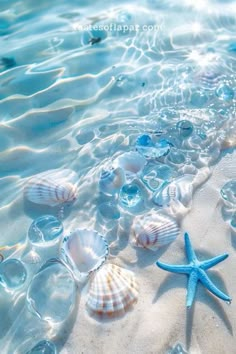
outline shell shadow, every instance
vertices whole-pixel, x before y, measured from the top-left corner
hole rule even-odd
[[[68,318],[64,322],[59,331],[53,339],[57,347],[59,353],[61,351],[68,339],[76,322],[78,314],[79,314],[79,306],[81,298],[81,295],[79,289],[78,291],[76,301],[74,308],[72,312]]]
[[[116,256],[129,245],[129,236],[126,231],[122,230],[119,230],[119,236],[111,243],[110,244],[110,253],[112,256]],[[114,231],[114,227],[108,234],[108,235],[113,233]],[[116,230],[120,229],[118,228],[120,227],[116,227]]]
[[[159,249],[155,251],[154,251],[147,249],[137,247],[136,249],[137,265],[138,267],[143,268],[147,267],[154,263],[166,252],[170,245],[171,244],[164,246]]]
[[[90,314],[88,310],[86,308],[87,314],[87,315],[89,318],[90,321],[92,319],[99,323],[103,324],[105,323],[109,323],[117,321],[119,321],[124,317],[127,315],[127,316],[134,310],[135,304],[133,304],[124,310],[122,310],[118,313],[111,315],[112,316],[106,315],[102,315]]]

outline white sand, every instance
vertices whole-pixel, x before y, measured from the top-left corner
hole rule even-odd
[[[232,304],[228,305],[211,294],[199,284],[196,297],[195,304],[191,310],[187,310],[185,306],[186,285],[187,279],[184,275],[172,275],[157,268],[154,263],[158,258],[167,263],[177,263],[185,262],[184,245],[183,238],[179,237],[165,252],[140,251],[139,255],[143,258],[139,265],[129,268],[135,272],[140,286],[140,293],[138,302],[133,309],[122,318],[112,321],[97,321],[89,317],[85,309],[85,296],[83,292],[75,324],[71,334],[61,353],[66,354],[113,354],[124,353],[164,354],[169,347],[180,341],[191,354],[214,354],[235,353],[235,345],[234,332],[236,328],[236,308],[234,297],[236,291],[235,254],[235,235],[231,235],[229,225],[222,219],[219,190],[224,183],[236,175],[235,153],[223,158],[218,165],[214,167],[212,176],[206,184],[200,189],[195,194],[191,211],[185,218],[183,223],[182,232],[188,231],[195,249],[200,259],[211,257],[226,252],[230,255],[228,259],[216,266],[213,271],[207,271],[211,278],[219,287],[233,298]],[[119,265],[129,267],[121,260],[120,256],[128,260],[135,259],[135,251],[129,244],[118,256],[113,262]]]

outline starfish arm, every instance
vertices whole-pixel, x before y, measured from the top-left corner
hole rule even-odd
[[[200,270],[199,273],[199,279],[206,288],[215,295],[221,299],[225,301],[231,302],[232,299],[227,295],[217,288],[207,275],[204,270]]]
[[[198,277],[197,272],[193,271],[190,274],[188,282],[187,297],[186,305],[189,309],[191,307],[196,293],[196,290],[198,281]]]
[[[186,265],[171,265],[167,264],[157,261],[156,264],[158,267],[164,270],[175,273],[190,273],[190,272],[192,268],[190,266]]]
[[[217,256],[208,260],[201,262],[201,267],[202,269],[206,270],[212,267],[226,259],[228,256],[228,254],[223,254],[218,256]]]
[[[187,257],[189,262],[191,262],[197,259],[196,256],[196,255],[192,247],[190,239],[188,233],[185,233],[184,237],[185,239],[185,248]]]

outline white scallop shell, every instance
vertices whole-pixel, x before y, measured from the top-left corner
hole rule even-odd
[[[137,301],[138,295],[138,287],[133,273],[127,270],[117,266],[113,264],[105,264],[94,276],[91,280],[86,304],[89,311],[92,315],[97,316],[112,317],[121,315],[125,313],[131,305],[132,305]]]
[[[124,185],[125,181],[125,176],[124,171],[122,168],[118,167],[113,170],[109,171],[107,171],[103,170],[100,177],[99,184],[99,188],[102,193],[110,195],[113,195],[119,192],[120,188]]]
[[[137,152],[136,152],[130,151],[132,152],[127,152],[119,156],[115,159],[113,164],[115,168],[116,167],[120,167],[124,170],[128,172],[137,173],[141,171],[145,165],[146,164],[146,160],[142,155]]]
[[[80,229],[76,229],[71,235],[64,238],[62,242],[61,250],[61,254],[62,258],[71,270],[76,280],[82,281],[90,274],[96,270],[98,270],[107,258],[109,253],[109,249],[108,244],[104,237],[99,234],[94,230]]]
[[[179,226],[175,220],[169,216],[159,213],[151,211],[150,213],[136,216],[134,219],[132,227],[132,232],[135,246],[150,249],[155,250],[172,242],[176,239],[180,232]]]
[[[69,169],[60,170],[52,170],[41,173],[31,178],[28,182],[24,190],[25,196],[28,200],[34,203],[42,205],[47,205],[53,207],[65,202],[69,202],[75,200],[77,195],[77,187],[78,175],[73,171]]]
[[[181,203],[186,207],[188,206],[192,199],[193,189],[193,185],[194,175],[185,175],[179,178],[178,178],[172,182],[171,183],[165,182],[159,187],[155,194],[153,198],[153,202],[159,206],[163,207],[171,205],[171,203],[176,201]]]

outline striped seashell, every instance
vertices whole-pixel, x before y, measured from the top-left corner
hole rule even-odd
[[[127,270],[113,264],[105,264],[94,276],[91,280],[86,304],[88,310],[91,315],[105,317],[113,317],[122,315],[137,301],[138,295],[138,287],[133,273]]]
[[[127,152],[119,156],[115,159],[113,164],[115,168],[116,167],[120,167],[125,171],[133,173],[137,173],[141,171],[144,167],[146,163],[146,159],[142,155],[137,152],[136,152],[130,151],[132,152]]]
[[[103,170],[100,177],[99,184],[99,188],[102,193],[109,195],[113,195],[119,192],[120,188],[124,185],[125,181],[125,175],[123,169],[119,167],[117,167],[117,168],[110,171]]]
[[[76,229],[71,235],[64,238],[62,242],[61,249],[61,255],[63,260],[70,269],[74,276],[77,281],[82,281],[93,272],[99,269],[107,259],[109,253],[109,249],[108,244],[104,237],[99,234],[94,230],[80,229]]]
[[[153,198],[153,202],[159,206],[163,207],[172,205],[171,204],[171,203],[176,201],[181,203],[182,204],[186,207],[187,207],[192,199],[193,189],[193,185],[194,175],[184,175],[170,183],[168,182],[164,182],[158,189],[155,194]]]
[[[139,215],[134,218],[132,229],[133,239],[135,246],[150,249],[155,250],[172,242],[176,239],[180,232],[179,226],[176,221],[172,218],[166,215],[159,213],[155,213],[151,212],[144,215]]]
[[[37,175],[30,179],[26,186],[24,191],[26,199],[34,203],[42,205],[47,205],[53,207],[61,204],[65,202],[71,202],[75,200],[77,196],[77,186],[76,182],[78,179],[78,175],[74,171],[67,169],[63,170],[52,170],[41,173]]]

